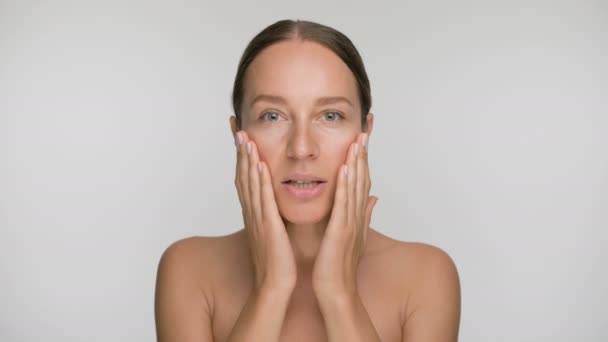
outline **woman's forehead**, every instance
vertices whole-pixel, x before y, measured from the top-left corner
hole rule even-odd
[[[245,77],[245,104],[248,106],[252,105],[254,100],[262,95],[271,95],[280,97],[289,102],[302,100],[309,101],[317,101],[321,98],[334,97],[342,97],[353,104],[357,103],[357,85],[355,77],[346,64],[330,49],[316,42],[296,40],[290,40],[274,44],[261,51],[248,68]]]

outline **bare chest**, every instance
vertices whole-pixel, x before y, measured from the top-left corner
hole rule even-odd
[[[371,320],[382,341],[389,342],[396,342],[401,341],[401,310],[403,302],[403,287],[399,284],[396,276],[389,271],[364,267],[360,267],[358,283],[359,294]],[[290,299],[281,331],[281,341],[298,341],[317,342],[327,341],[327,329],[315,295],[311,287],[307,284],[298,284]],[[250,278],[241,276],[225,282],[232,285],[223,287],[214,294],[213,332],[215,342],[225,342],[238,318],[248,298],[251,286]]]

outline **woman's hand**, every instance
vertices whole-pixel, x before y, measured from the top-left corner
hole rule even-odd
[[[241,204],[245,228],[248,234],[250,251],[254,268],[255,291],[268,288],[274,290],[291,290],[296,286],[297,270],[295,260],[289,239],[275,201],[271,177],[266,164],[260,161],[256,144],[252,141],[244,131],[238,131],[236,144],[238,152],[235,183]]]
[[[318,298],[322,300],[327,299],[348,297],[357,295],[357,269],[365,248],[367,234],[371,217],[372,210],[379,198],[369,196],[371,184],[367,159],[368,155],[367,144],[368,134],[363,133],[358,135],[356,141],[350,146],[345,164],[339,170],[333,209],[331,215],[313,270],[313,288]]]

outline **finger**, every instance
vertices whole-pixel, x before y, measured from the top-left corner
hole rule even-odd
[[[354,142],[351,146],[350,150],[348,154],[347,163],[348,167],[347,194],[347,225],[349,226],[357,221],[355,219],[356,211],[356,200],[357,202],[356,193],[357,165],[356,163],[357,159],[356,154],[358,154],[359,147],[358,142]]]
[[[279,222],[276,220],[280,219],[280,215],[278,209],[275,197],[270,173],[265,162],[261,161],[259,163],[259,170],[261,178],[261,199],[262,217],[265,222],[274,223],[273,226]]]
[[[343,230],[341,228],[346,224],[347,220],[346,215],[348,211],[347,204],[347,198],[348,194],[347,191],[348,167],[346,164],[342,164],[342,165],[339,169],[336,181],[336,188],[333,207],[328,227],[336,227],[338,231],[331,231],[328,233],[333,234],[339,233]]]
[[[245,148],[246,142],[246,137],[243,131],[237,132],[237,134],[241,140],[239,145],[237,147],[237,169],[235,183],[237,187],[239,198],[243,212],[247,216],[243,218],[246,219],[250,216],[249,205],[249,198],[248,171],[249,166],[247,153]]]
[[[364,229],[363,234],[363,244],[365,247],[365,244],[367,240],[367,235],[371,221],[371,216],[374,208],[378,200],[378,197],[374,196],[370,196],[368,202],[367,200],[367,204],[365,212],[365,223],[363,229]]]
[[[357,157],[357,169],[356,192],[356,196],[357,200],[356,205],[356,216],[357,222],[363,223],[362,220],[365,216],[365,210],[369,193],[366,192],[366,186],[368,175],[367,168],[367,164],[365,158],[366,152],[363,146],[363,141],[365,134],[362,134],[359,140],[360,142],[360,146],[359,153]]]
[[[369,195],[371,188],[371,175],[369,167],[369,152],[368,148],[369,138],[369,134],[365,133],[362,139],[362,141],[363,149],[366,174],[365,181],[365,195]]]
[[[249,158],[249,167],[248,171],[249,175],[249,181],[250,203],[254,218],[256,223],[262,221],[261,204],[260,179],[260,175],[258,167],[258,163],[259,161],[257,147],[253,141],[249,140],[246,147]]]

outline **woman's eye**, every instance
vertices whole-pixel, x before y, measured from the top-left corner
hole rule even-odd
[[[326,121],[336,121],[342,118],[342,115],[337,112],[327,112],[323,114],[328,120]]]
[[[280,115],[276,112],[265,112],[261,117],[262,120],[269,121],[277,121],[280,117]]]

